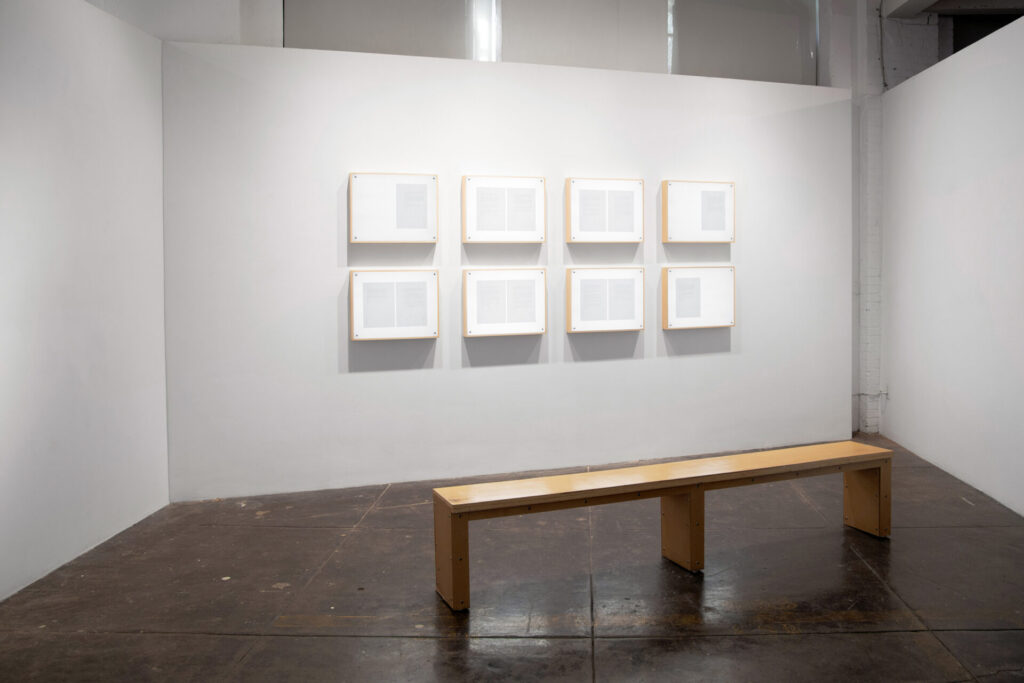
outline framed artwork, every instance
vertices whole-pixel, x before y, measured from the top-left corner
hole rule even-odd
[[[397,339],[423,339],[439,337],[438,313],[439,303],[438,270],[355,270],[350,272],[350,338],[354,341]]]
[[[463,333],[465,337],[472,337],[543,334],[546,329],[546,274],[544,268],[517,268],[513,269],[467,269],[463,271]]]
[[[662,241],[666,243],[729,243],[735,241],[735,184],[731,182],[707,182],[672,180],[664,180],[661,185],[662,215]]]
[[[516,177],[464,176],[462,180],[462,226],[464,243],[532,243],[545,241],[546,215],[546,202],[545,181],[544,177]]]
[[[735,267],[728,265],[717,266],[684,266],[666,267],[662,269],[662,329],[667,330],[725,327],[735,326]]]
[[[641,330],[644,326],[644,269],[640,267],[616,267],[612,268],[567,268],[567,285],[566,289],[567,305],[567,332],[572,333]]]
[[[566,183],[566,241],[572,243],[602,242],[609,243],[637,243],[643,241],[643,224],[644,220],[643,199],[643,179],[607,179],[567,178]]]
[[[352,173],[349,177],[348,218],[350,243],[429,243],[438,241],[438,175],[430,174],[423,175],[396,173]]]

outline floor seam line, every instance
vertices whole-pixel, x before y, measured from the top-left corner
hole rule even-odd
[[[799,479],[795,480],[791,480],[790,483],[797,493],[798,496],[815,511],[826,525],[831,521],[829,520],[819,507],[806,493],[801,486],[798,485]]]
[[[335,530],[340,529],[354,530],[356,527],[349,525],[328,526],[324,525],[293,525],[252,523],[228,524],[206,523],[194,525],[197,528],[265,528],[288,529],[307,529],[311,530],[322,529],[331,529]]]
[[[590,637],[585,635],[527,635],[519,634],[473,635],[388,634],[300,633],[230,632],[143,631],[40,631],[35,629],[8,631],[2,633],[22,635],[98,636],[179,637],[271,638],[352,638],[425,640],[566,640],[570,641],[607,640],[678,640],[682,641],[705,638],[768,638],[777,637],[794,638],[814,636],[832,637],[932,633],[927,629],[899,629],[881,630],[784,632],[760,633],[693,633],[634,635],[606,635]],[[957,629],[957,631],[987,631],[983,629]],[[999,631],[1020,631],[1024,629],[995,629]]]
[[[938,637],[935,633],[929,630],[929,634],[934,638],[948,655],[958,664],[965,673],[969,676],[970,680],[978,680],[978,677],[975,676],[966,663],[960,660],[952,651],[942,639]]]
[[[388,483],[355,524],[354,528],[358,529],[360,524],[362,523],[370,512],[378,508],[378,504],[383,497],[391,488],[392,484]]]
[[[297,599],[298,595],[311,585],[330,561],[343,547],[348,540],[353,534],[345,534],[316,570],[312,573],[310,577],[296,593],[293,599]],[[390,489],[391,485],[389,482],[383,489],[371,505],[367,509],[356,523],[351,529],[353,531],[357,530],[360,524],[383,496]],[[278,615],[275,615],[275,620]]]
[[[924,622],[919,615],[896,590],[895,588],[886,581],[857,549],[852,544],[850,548],[854,554],[868,569],[872,574],[892,595],[896,597],[900,604],[909,611],[916,621],[921,625],[924,630],[931,630]]]

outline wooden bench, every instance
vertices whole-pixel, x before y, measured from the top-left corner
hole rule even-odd
[[[439,488],[433,491],[436,583],[438,593],[453,610],[464,610],[470,607],[468,521],[657,497],[661,498],[662,556],[690,571],[701,571],[704,566],[704,491],[841,472],[844,478],[844,524],[882,538],[890,535],[892,451],[848,441],[574,474]]]

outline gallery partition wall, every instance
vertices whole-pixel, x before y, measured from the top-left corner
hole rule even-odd
[[[885,313],[883,339],[885,403],[882,432],[1019,512],[1024,513],[1021,405],[1024,369],[1020,348],[1024,330],[1024,267],[1024,195],[1019,190],[1024,144],[1018,125],[1024,110],[1024,20],[1019,20],[895,88],[884,96],[885,175],[883,300]]]
[[[0,600],[164,505],[168,502],[163,310],[161,42],[83,2],[0,1],[0,236]]]
[[[171,497],[176,500],[284,491],[660,457],[846,438],[850,433],[851,153],[849,93],[845,90],[669,75],[385,55],[167,43],[164,48],[167,335]],[[608,297],[586,299],[586,329],[571,330],[573,270],[587,292]],[[663,326],[662,277],[672,278],[673,323]],[[476,319],[492,327],[466,327],[465,302],[492,302]],[[669,238],[663,234],[663,180],[668,188]],[[367,195],[391,209],[365,213]],[[709,317],[694,321],[691,307],[704,303]],[[376,287],[351,284],[369,270]],[[704,211],[708,230],[689,222]]]

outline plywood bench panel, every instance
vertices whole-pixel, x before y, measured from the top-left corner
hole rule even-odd
[[[843,472],[844,480],[844,520],[847,525],[877,536],[888,536],[890,528],[891,450],[848,441],[556,476],[438,488],[434,490],[435,526],[435,554],[438,592],[452,609],[460,610],[469,608],[468,522],[472,520],[618,502],[655,497],[662,497],[662,556],[691,571],[703,570],[704,494],[708,490]]]
[[[592,472],[439,488],[434,490],[454,511],[463,512],[568,500],[585,497],[653,491],[669,488],[765,476],[874,460],[891,455],[892,451],[850,441],[696,459]]]

